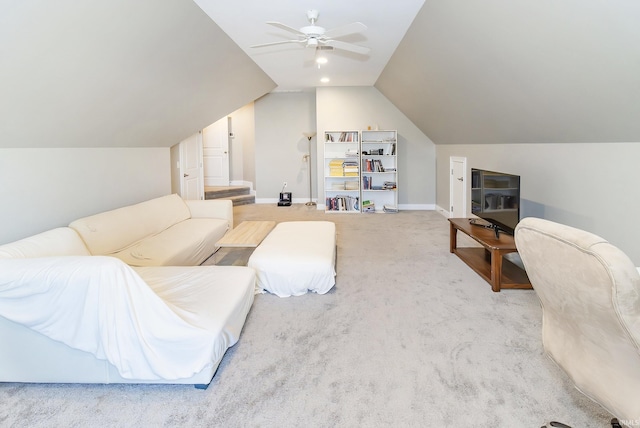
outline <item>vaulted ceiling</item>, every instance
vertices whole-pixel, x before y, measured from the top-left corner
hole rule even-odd
[[[278,84],[277,91],[286,91],[313,88],[317,86],[373,86],[420,9],[425,0],[404,0],[384,1],[358,0],[323,2],[315,0],[280,0],[276,1],[244,0],[240,3],[215,0],[194,0],[229,37]],[[370,50],[364,53],[334,48],[330,43],[319,43],[319,47],[331,50],[320,50],[303,42],[289,42],[293,40],[302,40],[301,34],[293,31],[312,27],[307,14],[311,10],[315,11],[313,26],[327,30],[327,34],[337,29],[349,28],[351,23],[360,23],[363,29],[337,38],[339,42],[345,42]],[[313,60],[320,56],[324,57],[328,62],[320,66]],[[270,46],[253,47],[264,43],[278,43]],[[323,77],[331,80],[326,83],[320,83]],[[267,22],[282,24],[276,26],[267,24]]]
[[[427,135],[437,144],[507,143],[636,142],[640,142],[640,2],[633,0],[481,0],[427,0],[375,85]]]
[[[367,1],[360,14],[382,29],[352,41],[375,48],[388,14],[390,23],[401,22],[389,31],[390,47],[382,64],[371,63],[372,74],[354,72],[336,85],[374,85],[437,144],[583,142],[640,142],[640,2],[632,0],[426,0],[417,11],[413,0],[393,2],[394,18],[385,6]],[[112,147],[169,146],[228,113],[284,84],[272,70],[250,55],[193,0],[180,0],[159,3],[153,0],[94,2],[72,0],[16,2],[0,0],[0,147]],[[318,2],[303,0],[295,11],[281,17],[276,14],[278,2],[262,2],[269,7],[252,8],[229,2],[239,11],[236,20],[283,21],[295,27],[294,17]],[[359,10],[344,2],[325,7],[327,27],[355,21]],[[409,25],[405,35],[392,34],[401,25]],[[345,17],[336,15],[343,6]]]

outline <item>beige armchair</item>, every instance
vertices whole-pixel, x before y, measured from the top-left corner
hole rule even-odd
[[[585,231],[538,218],[524,218],[515,229],[515,242],[529,277],[542,305],[542,341],[545,351],[569,376],[579,390],[617,417],[623,426],[640,426],[640,274],[630,259],[620,250],[602,238]]]

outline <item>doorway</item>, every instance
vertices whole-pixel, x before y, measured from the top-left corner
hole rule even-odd
[[[180,159],[179,163],[180,185],[180,194],[183,199],[195,199],[199,200],[204,198],[204,190],[202,172],[202,133],[199,132],[182,141],[179,145]]]
[[[230,117],[224,117],[203,130],[203,146],[204,168],[204,186],[229,186],[230,182],[229,153],[229,127]]]
[[[449,218],[464,218],[468,217],[467,210],[467,194],[466,190],[467,174],[467,159],[464,157],[452,157],[450,159],[450,203]]]

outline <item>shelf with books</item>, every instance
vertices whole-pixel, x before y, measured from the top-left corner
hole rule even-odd
[[[398,197],[397,188],[397,131],[393,130],[363,131],[361,133],[360,163],[361,167],[361,197],[363,201],[368,201],[374,209],[368,208],[367,212],[393,212],[397,212]]]
[[[359,137],[359,131],[324,131],[324,186],[325,212],[360,212],[360,163],[359,152],[360,148]]]

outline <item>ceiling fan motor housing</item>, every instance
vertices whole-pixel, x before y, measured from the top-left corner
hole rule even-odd
[[[308,20],[312,23],[312,26],[316,20],[317,20],[319,15],[319,11],[317,10],[312,9],[307,11],[307,16]]]
[[[311,25],[313,26],[306,26],[301,28],[300,31],[309,37],[315,37],[317,38],[323,36],[326,30],[322,27]]]

